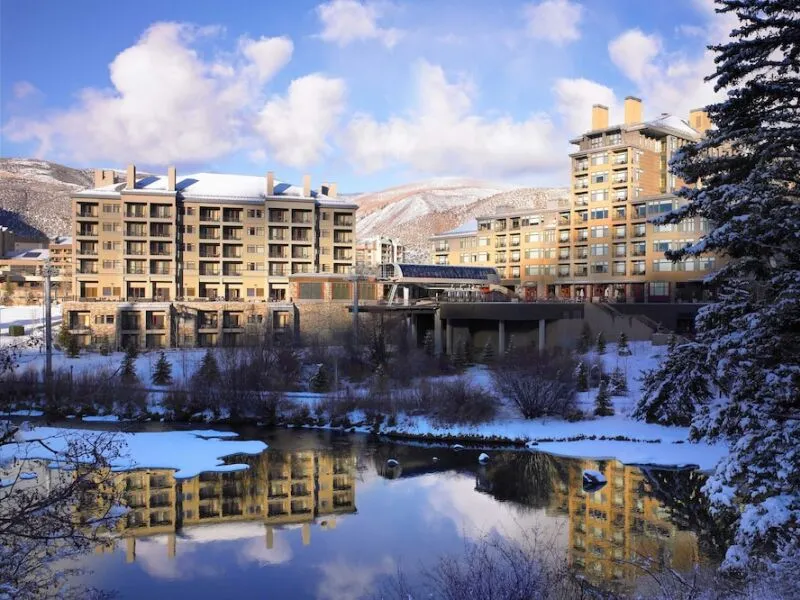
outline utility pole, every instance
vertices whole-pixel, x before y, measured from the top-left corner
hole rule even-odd
[[[353,295],[352,318],[354,345],[357,349],[359,336],[358,333],[358,320],[359,298],[358,284],[359,278],[356,266],[354,266],[352,271],[353,275]]]

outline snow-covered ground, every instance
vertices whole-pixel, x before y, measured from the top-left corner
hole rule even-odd
[[[44,327],[44,306],[40,304],[35,305],[0,306],[0,339],[0,343],[8,343],[19,338],[9,338],[7,335],[9,326],[14,325],[23,325],[27,334]],[[51,307],[51,313],[55,332],[61,321],[62,309],[62,305],[54,303]]]
[[[58,459],[57,453],[63,452],[72,440],[79,437],[90,440],[99,436],[113,435],[120,446],[120,457],[112,463],[113,469],[122,471],[140,468],[161,468],[176,469],[176,477],[185,478],[192,477],[204,471],[230,471],[246,469],[248,465],[240,464],[223,465],[220,458],[234,454],[258,454],[268,447],[262,441],[241,441],[236,439],[238,434],[213,430],[127,433],[120,432],[111,434],[99,431],[46,427],[35,427],[31,429],[22,428],[18,431],[16,441],[0,447],[0,466],[13,459],[22,460],[38,459],[47,460]]]

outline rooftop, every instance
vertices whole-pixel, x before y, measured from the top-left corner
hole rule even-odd
[[[254,201],[263,202],[266,198],[266,177],[260,176],[212,173],[202,172],[178,177],[176,181],[176,192],[183,199],[215,199],[241,201]],[[118,195],[121,191],[137,192],[167,193],[168,177],[149,175],[136,181],[135,190],[127,189],[125,181],[78,192],[76,196]],[[342,199],[332,198],[312,189],[308,198],[304,196],[302,187],[275,180],[273,197],[282,198],[313,199],[322,204],[356,209],[356,205]]]

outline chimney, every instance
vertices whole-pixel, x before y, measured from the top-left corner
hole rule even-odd
[[[333,182],[329,184],[328,189],[328,194],[327,192],[328,197],[332,198],[336,198],[337,196],[337,183]]]
[[[600,104],[594,104],[592,107],[592,130],[604,129],[608,127],[609,121],[609,111],[608,107]]]
[[[320,189],[320,193],[323,195],[328,195],[329,189],[329,183],[324,181],[321,185]]]
[[[303,176],[303,197],[311,197],[311,176],[307,174]]]
[[[97,188],[113,184],[114,182],[114,171],[112,170],[94,169],[94,187]]]
[[[176,167],[170,165],[167,172],[167,191],[176,191],[176,177],[177,179]]]
[[[126,189],[135,189],[136,185],[136,168],[134,164],[130,164],[127,168]]]
[[[707,112],[704,108],[690,110],[689,115],[689,122],[692,128],[693,128],[701,134],[705,134],[712,125]]]
[[[266,196],[274,196],[274,173],[270,170],[266,175]]]
[[[626,96],[624,103],[624,124],[629,125],[642,122],[642,99],[631,96]]]

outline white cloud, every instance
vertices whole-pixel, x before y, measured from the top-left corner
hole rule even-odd
[[[683,49],[670,52],[656,35],[648,35],[637,29],[632,29],[624,32],[609,43],[609,54],[613,62],[637,88],[636,93],[644,100],[646,111],[652,115],[662,112],[669,112],[686,119],[690,109],[705,106],[720,99],[722,94],[714,91],[712,82],[706,82],[704,78],[715,72],[714,53],[707,49],[698,55],[688,55]],[[690,35],[702,39],[706,45],[723,42],[737,22],[732,15],[715,14],[712,0],[695,0],[694,5],[706,21],[703,27],[683,25],[678,25],[678,31],[684,35]]]
[[[398,570],[394,560],[389,556],[384,556],[382,560],[372,565],[360,564],[350,564],[340,558],[335,561],[326,562],[319,565],[322,575],[317,591],[317,600],[355,600],[369,596],[373,593],[376,580],[380,577],[394,574]]]
[[[291,40],[285,37],[269,38],[262,37],[258,40],[245,39],[241,45],[241,51],[252,63],[257,73],[258,81],[263,82],[269,80],[290,61],[293,51],[293,44]]]
[[[625,32],[610,42],[608,46],[609,54],[612,61],[629,79],[638,82],[657,75],[657,69],[651,62],[660,52],[662,47],[660,39],[654,35],[647,35],[638,29],[632,29]]]
[[[356,169],[368,172],[379,170],[391,163],[407,166],[420,173],[439,175],[471,175],[488,174],[499,176],[550,170],[561,162],[562,158],[553,154],[551,142],[558,137],[547,115],[535,114],[524,120],[514,120],[511,116],[503,115],[488,119],[473,112],[474,85],[467,79],[455,82],[449,81],[441,67],[421,61],[415,68],[416,106],[404,116],[394,116],[383,122],[376,121],[372,116],[364,114],[356,115],[349,124],[343,142]]]
[[[139,161],[153,164],[206,162],[241,150],[254,156],[274,157],[295,166],[318,157],[326,144],[325,138],[342,109],[344,86],[340,80],[328,80],[319,75],[299,78],[291,83],[285,100],[276,97],[265,104],[268,84],[289,61],[293,51],[292,41],[285,37],[238,40],[232,52],[216,51],[207,56],[198,47],[205,38],[224,33],[220,27],[199,27],[178,23],[156,23],[147,29],[138,41],[118,54],[109,65],[111,87],[83,89],[73,106],[50,114],[12,118],[3,129],[11,141],[38,141],[37,155],[64,158],[74,163]],[[295,127],[298,131],[293,137],[287,134],[287,127]],[[284,122],[268,123],[273,115]]]
[[[567,0],[542,0],[544,1],[529,4],[524,7],[523,14],[526,24],[526,31],[532,38],[550,41],[559,45],[580,39],[581,35],[578,27],[582,17],[583,8],[578,3]]]
[[[316,12],[323,25],[323,29],[319,36],[324,41],[334,43],[342,47],[356,41],[376,39],[388,48],[392,48],[399,41],[403,34],[400,30],[392,28],[383,28],[378,25],[378,21],[384,15],[380,5],[373,3],[365,3],[358,0],[332,0],[317,6]]]
[[[15,99],[22,100],[41,93],[32,83],[23,80],[15,82],[12,87],[12,93]]]
[[[596,82],[581,78],[577,79],[558,79],[553,89],[557,103],[557,110],[562,116],[569,135],[574,135],[591,129],[591,109],[594,104],[601,104],[607,106],[612,114],[616,113],[619,105],[612,89]]]
[[[256,126],[258,130],[273,149],[275,157],[284,164],[296,167],[301,167],[319,159],[327,148],[326,138],[332,131],[345,107],[345,83],[340,79],[328,78],[318,74],[312,74],[293,80],[285,97],[274,96],[261,110]]]

